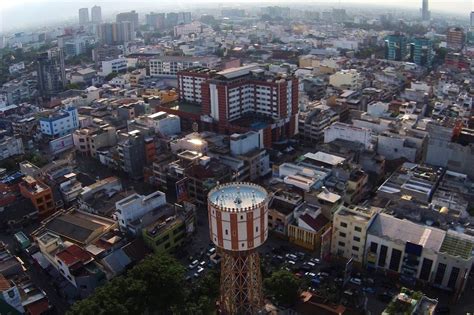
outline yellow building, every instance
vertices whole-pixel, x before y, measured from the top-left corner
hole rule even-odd
[[[178,100],[178,93],[174,90],[166,90],[154,89],[151,88],[147,89],[143,89],[141,92],[141,96],[155,96],[160,98],[160,104],[164,104],[176,101]]]
[[[316,206],[304,203],[295,212],[295,221],[289,225],[288,230],[289,241],[297,245],[312,251],[318,250],[321,245],[321,236],[331,226],[331,222],[323,215],[320,208]]]

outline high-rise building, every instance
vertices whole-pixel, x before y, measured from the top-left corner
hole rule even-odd
[[[220,292],[220,309],[225,314],[257,314],[262,310],[263,304],[262,282],[259,255],[256,249],[265,242],[268,236],[268,207],[269,197],[265,189],[257,185],[250,183],[235,182],[218,186],[209,192],[208,199],[210,237],[222,258],[221,265]]]
[[[407,40],[406,36],[402,34],[396,33],[397,34],[388,35],[385,40],[385,58],[389,60],[400,61],[405,60],[408,54],[407,45]]]
[[[101,43],[109,45],[122,44],[125,42],[131,41],[135,39],[135,34],[132,22],[124,21],[125,22],[109,23],[103,23],[99,25],[98,31],[98,35]]]
[[[177,25],[178,23],[178,14],[173,12],[166,14],[166,19],[165,23],[166,27],[173,27]]]
[[[474,12],[473,10],[470,14],[470,27],[473,28],[474,28]]]
[[[89,23],[89,12],[88,8],[80,8],[79,11],[79,24],[81,25],[85,25]]]
[[[134,30],[138,29],[139,25],[139,18],[138,14],[134,9],[133,11],[120,13],[116,15],[116,21],[117,23],[124,22],[131,22],[132,24],[133,30]]]
[[[62,91],[66,83],[64,60],[63,53],[61,49],[57,48],[58,49],[52,49],[47,52],[40,54],[37,60],[37,65],[38,87],[40,95],[44,97],[49,97],[53,96]]]
[[[414,39],[413,43],[411,45],[411,54],[413,62],[418,65],[422,66],[431,67],[434,55],[433,50],[433,44],[431,40],[423,37],[419,37]]]
[[[101,7],[99,6],[93,6],[91,9],[91,22],[94,23],[101,23],[102,19],[101,12]]]
[[[217,72],[202,68],[190,69],[178,72],[178,87],[180,99],[200,101],[201,111],[205,121],[216,124],[220,131],[232,133],[238,128],[240,132],[245,132],[250,125],[254,129],[258,129],[262,134],[264,146],[269,148],[272,142],[282,138],[295,136],[296,130],[296,122],[298,114],[298,79],[291,75],[284,77],[267,71],[255,63],[243,67],[231,68]],[[201,82],[193,87],[193,82]]]
[[[155,29],[162,29],[165,25],[165,13],[156,13],[152,12],[146,15],[146,25],[151,27]]]
[[[453,27],[455,28],[450,28],[447,33],[447,47],[448,49],[457,51],[461,50],[464,46],[466,39],[465,33],[464,33],[463,29],[458,27]]]
[[[430,19],[430,13],[429,9],[428,0],[423,0],[422,5],[422,20],[425,21],[429,21]]]

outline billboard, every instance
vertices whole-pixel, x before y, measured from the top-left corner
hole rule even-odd
[[[72,133],[57,139],[55,139],[49,142],[49,146],[50,152],[53,155],[57,154],[70,149],[74,147],[73,138]]]
[[[176,182],[176,193],[177,203],[179,203],[183,201],[188,200],[189,195],[188,192],[188,188],[187,183],[188,179],[186,178],[184,178]]]

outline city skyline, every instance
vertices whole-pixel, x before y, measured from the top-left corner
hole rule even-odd
[[[71,20],[76,16],[74,12],[83,7],[91,8],[95,5],[102,6],[102,17],[109,17],[121,11],[135,9],[144,13],[148,10],[153,11],[175,11],[188,8],[197,9],[196,1],[175,1],[167,0],[160,2],[160,6],[156,6],[152,0],[143,0],[135,2],[105,0],[95,1],[88,0],[76,1],[50,0],[24,0],[19,2],[0,2],[0,33],[25,28]],[[345,0],[341,1],[325,0],[314,1],[302,0],[295,2],[289,2],[285,0],[263,0],[257,7],[273,4],[295,6],[311,3],[317,11],[317,4],[330,8],[358,6],[379,9],[387,8],[391,10],[395,9],[406,10],[417,10],[421,11],[422,1],[402,0],[398,1],[392,0],[384,1],[382,5],[378,0]],[[430,0],[429,5],[429,11],[433,14],[453,14],[465,17],[474,9],[474,2],[467,0]],[[228,7],[244,5],[255,2],[248,0],[242,0],[231,5],[227,5],[218,0],[206,0],[197,2],[210,6],[218,4],[222,7]]]

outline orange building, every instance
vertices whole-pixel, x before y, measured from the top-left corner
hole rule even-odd
[[[27,176],[23,178],[23,181],[19,185],[21,195],[26,198],[30,200],[38,211],[39,218],[43,219],[47,217],[52,214],[55,210],[55,203],[53,198],[53,194],[51,188],[44,183],[30,176]]]

